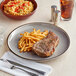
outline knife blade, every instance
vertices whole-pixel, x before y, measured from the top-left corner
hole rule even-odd
[[[23,65],[19,63],[9,60],[7,60],[8,62],[16,66],[23,67],[23,68],[27,68],[34,71],[43,75],[45,74],[45,72],[40,70],[35,69],[28,66]]]

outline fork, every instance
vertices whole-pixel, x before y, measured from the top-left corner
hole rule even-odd
[[[10,69],[19,69],[27,73],[32,76],[40,76],[34,73],[30,72],[29,72],[21,68],[17,67],[13,65],[13,66],[10,67]]]
[[[6,59],[0,59],[1,61],[8,62],[12,64],[12,63],[15,63],[18,64],[19,66],[27,68],[43,75],[46,73],[44,71],[38,70],[37,69],[33,69],[33,68],[27,66],[24,66],[16,62],[14,62]],[[12,63],[11,62],[12,62]]]
[[[10,69],[19,69],[27,73],[31,76],[40,76],[34,73],[30,72],[29,72],[21,68],[15,66],[11,64],[12,66],[11,65]],[[4,62],[9,62],[7,60],[1,59],[0,60]]]

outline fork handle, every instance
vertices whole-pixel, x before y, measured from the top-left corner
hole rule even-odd
[[[11,69],[19,69],[27,73],[32,76],[38,76],[38,75],[31,72],[29,72],[25,70],[18,67],[12,66]]]

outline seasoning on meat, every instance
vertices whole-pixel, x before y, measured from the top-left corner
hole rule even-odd
[[[54,33],[50,31],[47,36],[48,37],[46,37],[43,39],[39,41],[33,45],[32,49],[34,53],[41,57],[46,57],[50,56],[54,53],[55,49],[59,42],[59,40],[58,35],[57,37],[55,33],[54,35]]]

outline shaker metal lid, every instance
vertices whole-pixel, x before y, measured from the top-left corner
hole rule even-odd
[[[51,8],[57,8],[57,6],[56,5],[52,5]]]

